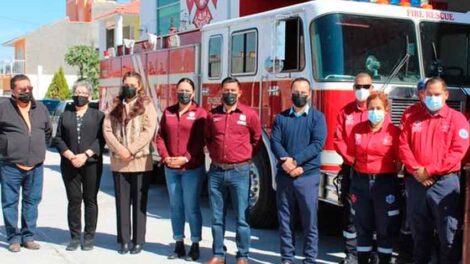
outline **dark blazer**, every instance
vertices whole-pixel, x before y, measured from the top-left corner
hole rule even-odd
[[[80,144],[78,144],[77,126],[76,114],[75,109],[63,112],[58,123],[55,141],[55,146],[61,155],[67,150],[71,150],[75,154],[83,153],[90,148],[94,152],[94,156],[88,159],[87,162],[96,162],[102,160],[102,155],[105,144],[102,130],[102,126],[105,114],[98,110],[89,107],[84,115],[80,132],[81,140]],[[67,160],[66,158],[62,157],[62,161]]]

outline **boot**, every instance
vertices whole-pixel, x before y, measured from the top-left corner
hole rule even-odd
[[[186,260],[189,261],[197,261],[195,260],[199,259],[200,254],[199,249],[199,243],[196,242],[191,245],[190,250],[187,256],[186,255]]]
[[[169,259],[175,259],[180,258],[186,255],[184,244],[184,242],[182,241],[176,241],[174,252],[169,255],[168,258]]]

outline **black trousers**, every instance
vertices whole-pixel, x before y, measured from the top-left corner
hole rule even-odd
[[[97,223],[98,211],[97,197],[102,173],[102,162],[86,163],[82,168],[75,168],[70,162],[61,162],[61,170],[64,183],[66,190],[68,202],[68,224],[72,239],[80,239],[82,227],[81,222],[81,209],[82,201],[84,202],[85,214],[85,220],[84,239],[89,240],[94,239],[95,232]]]
[[[352,174],[352,170],[351,166],[346,164],[342,164],[341,169],[342,176],[340,184],[340,199],[343,205],[342,220],[343,235],[345,243],[345,253],[348,254],[357,255],[356,247],[358,242],[356,240],[357,236],[356,229],[354,223],[354,217],[352,213],[351,188]]]
[[[148,192],[150,181],[150,172],[141,172],[129,173],[113,172],[117,219],[117,243],[129,243],[131,240],[131,233],[133,244],[143,244],[145,241],[147,204],[148,196]],[[132,206],[132,223],[131,220],[131,204]],[[132,224],[132,231],[131,228],[131,222]]]

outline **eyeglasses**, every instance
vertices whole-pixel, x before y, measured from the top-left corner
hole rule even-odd
[[[34,88],[31,86],[25,86],[27,87],[18,88],[18,87],[14,90],[16,90],[20,93],[29,92]]]
[[[354,84],[354,88],[357,89],[370,89],[372,86],[372,84],[361,84],[363,85],[359,84]]]

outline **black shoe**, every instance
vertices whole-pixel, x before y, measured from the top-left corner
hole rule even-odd
[[[129,244],[125,243],[122,243],[120,249],[118,251],[119,254],[127,254],[129,251]]]
[[[185,259],[188,261],[195,261],[199,259],[200,255],[199,247],[199,243],[195,242],[197,243],[192,243],[190,250],[188,254]]]
[[[141,252],[143,248],[143,244],[135,244],[131,251],[130,250],[130,254],[139,254]]]
[[[92,239],[87,239],[85,240],[84,241],[84,242],[82,246],[82,250],[85,251],[89,251],[93,250],[94,246],[94,240]]]
[[[80,240],[75,240],[75,239],[70,241],[66,248],[67,251],[73,251],[77,250],[80,245]]]
[[[176,241],[174,252],[171,253],[168,257],[168,259],[175,259],[180,258],[186,255],[184,244],[184,242],[182,241]]]

